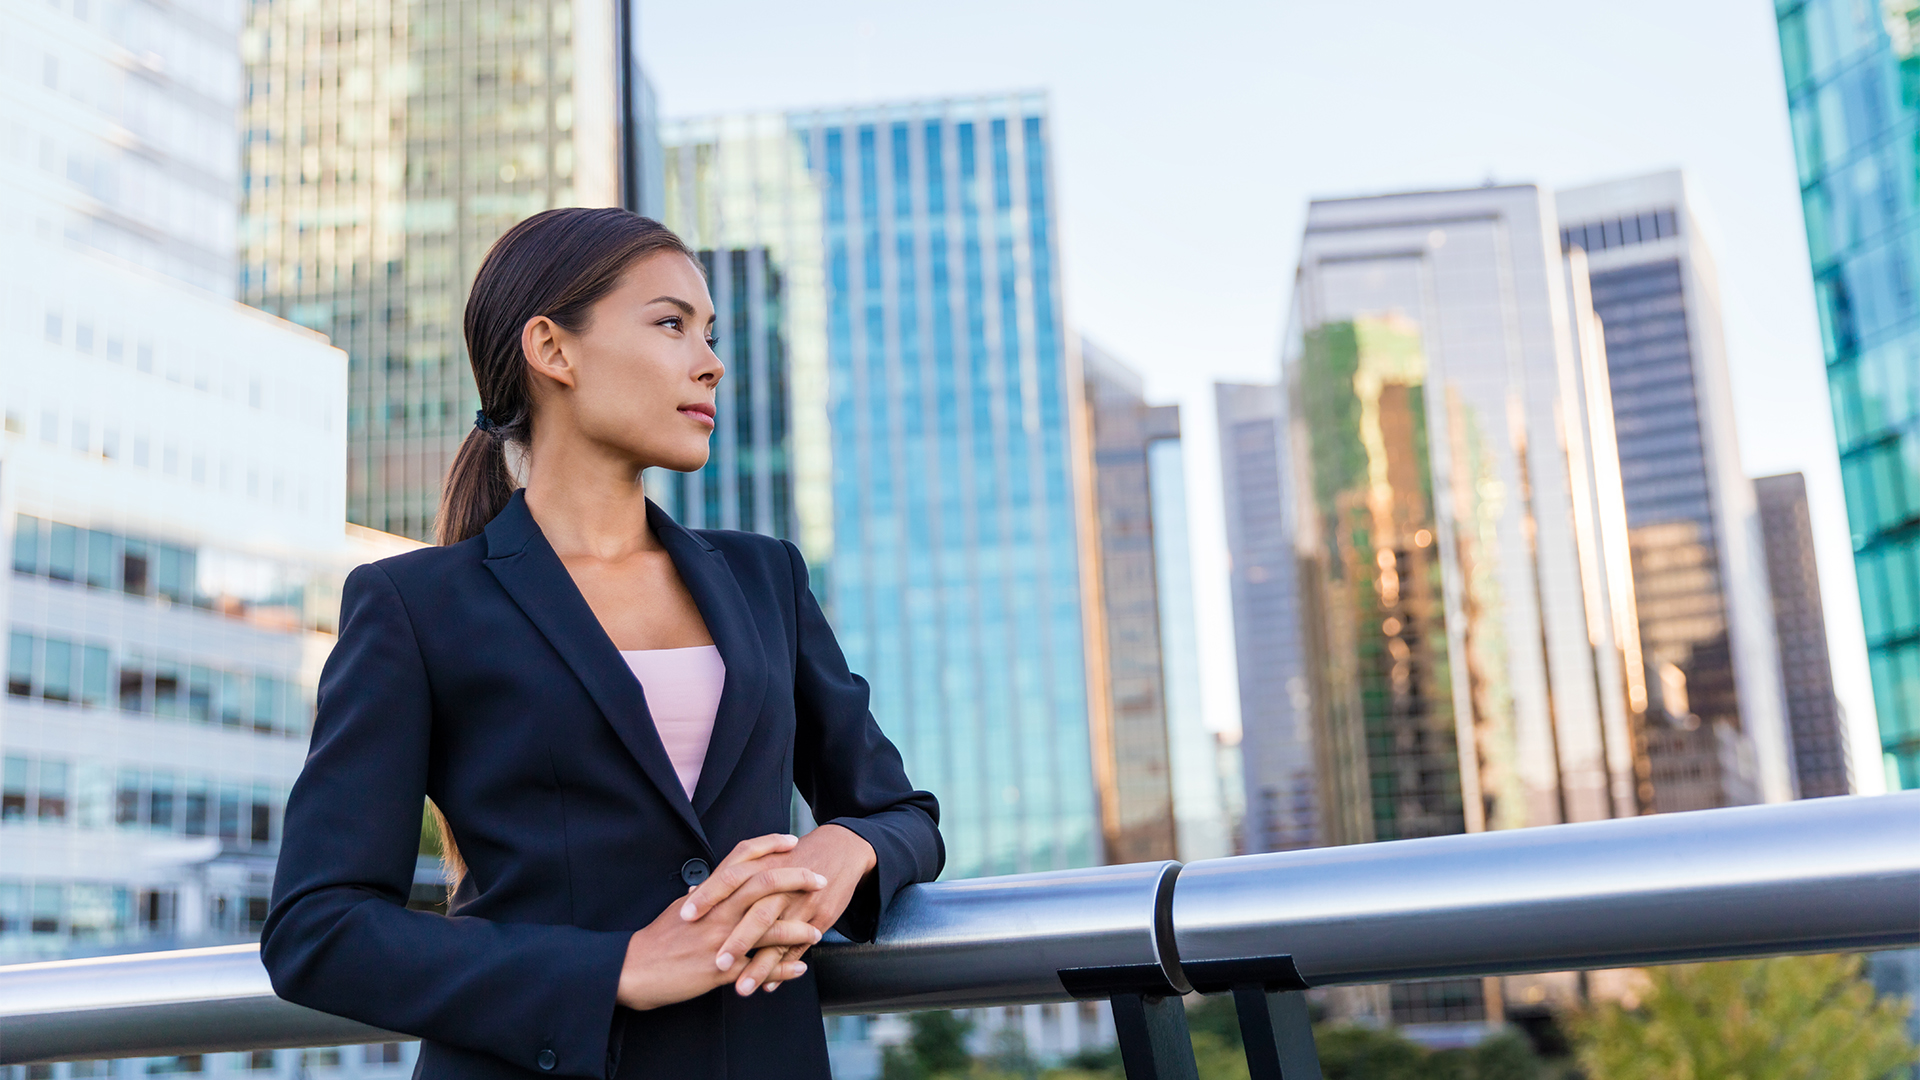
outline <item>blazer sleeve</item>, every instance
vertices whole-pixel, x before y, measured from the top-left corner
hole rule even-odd
[[[493,1054],[524,1069],[586,1077],[610,1076],[615,996],[630,934],[592,931],[568,925],[512,924],[408,909],[429,769],[432,708],[427,669],[401,595],[383,568],[369,564],[354,571],[344,585],[339,639],[323,670],[309,756],[290,794],[271,907],[262,932],[261,955],[277,994],[289,1001],[387,1029]]]
[[[795,585],[796,621],[795,691],[797,722],[794,774],[796,787],[812,809],[816,822],[843,826],[867,840],[877,854],[876,872],[856,895],[834,929],[853,941],[871,941],[887,906],[904,885],[935,879],[944,864],[944,845],[938,830],[939,807],[934,795],[909,784],[900,753],[880,729],[869,708],[869,685],[851,670],[808,584],[808,574],[798,548],[784,539]]]

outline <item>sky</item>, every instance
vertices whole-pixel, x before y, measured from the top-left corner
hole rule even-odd
[[[1150,399],[1182,405],[1206,714],[1215,729],[1237,729],[1238,709],[1212,383],[1274,380],[1306,204],[1316,197],[1524,182],[1559,188],[1672,168],[1685,169],[1719,270],[1742,459],[1751,476],[1802,470],[1808,479],[1836,684],[1848,716],[1857,788],[1878,793],[1883,781],[1772,15],[1769,0],[1612,0],[1602,7],[1509,0],[1145,4],[1131,0],[971,0],[966,5],[845,0],[641,0],[642,58],[668,117],[1044,88],[1049,94],[1067,315],[1072,324],[1143,375]]]

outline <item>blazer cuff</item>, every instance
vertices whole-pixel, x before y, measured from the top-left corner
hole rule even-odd
[[[841,826],[859,835],[871,845],[876,855],[875,871],[859,888],[833,929],[851,941],[866,942],[873,940],[881,918],[899,890],[914,880],[916,861],[907,844],[891,830],[869,818],[857,817],[840,817],[821,823]]]
[[[576,951],[571,963],[557,963],[546,977],[573,981],[577,995],[575,1006],[556,1010],[555,1025],[537,1047],[529,1061],[512,1063],[535,1072],[609,1080],[617,1073],[623,1034],[630,1011],[617,1005],[618,986],[632,931],[582,931],[578,943],[568,943]]]

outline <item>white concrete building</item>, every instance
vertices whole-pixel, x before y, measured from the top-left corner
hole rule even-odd
[[[213,0],[154,5],[142,0],[0,1],[0,416],[0,514],[10,571],[0,575],[8,680],[0,705],[0,962],[252,939],[265,917],[285,795],[304,761],[317,675],[333,641],[341,581],[352,566],[412,545],[344,522],[347,357],[323,337],[234,302],[240,4]],[[0,1080],[155,1074],[393,1075],[411,1066],[411,1046],[379,1046],[0,1068]]]

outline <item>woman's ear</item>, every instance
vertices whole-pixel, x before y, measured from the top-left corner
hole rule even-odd
[[[563,337],[571,337],[547,316],[535,316],[523,328],[522,342],[523,354],[532,370],[570,388],[576,384],[574,368],[564,346]]]

